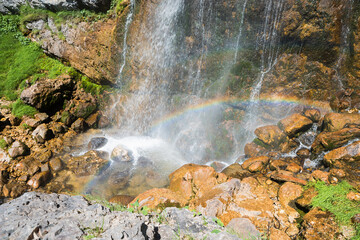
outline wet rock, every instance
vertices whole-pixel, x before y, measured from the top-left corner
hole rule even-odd
[[[91,128],[96,128],[98,127],[98,123],[100,116],[101,115],[97,112],[98,113],[91,114],[86,120],[87,125]]]
[[[241,180],[242,179],[248,177],[252,175],[253,174],[248,171],[243,169],[241,165],[237,163],[234,163],[223,170],[222,173],[224,173],[227,177],[232,178],[236,178]]]
[[[213,162],[209,165],[215,169],[215,171],[220,172],[224,169],[227,165],[221,162],[215,161]]]
[[[72,124],[76,119],[76,117],[72,115],[72,114],[67,111],[63,111],[65,112],[62,112],[60,119],[61,122],[67,126],[70,127]]]
[[[345,128],[340,130],[332,132],[323,132],[316,136],[316,138],[313,144],[312,145],[312,152],[315,154],[319,154],[324,151],[328,151],[346,145],[348,142],[352,140],[360,137],[360,128]]]
[[[80,133],[86,131],[88,127],[84,119],[80,118],[78,119],[73,123],[72,123],[71,127],[75,132]]]
[[[138,200],[140,207],[145,206],[150,207],[148,208],[154,209],[168,207],[181,207],[185,206],[186,200],[178,194],[168,189],[163,188],[159,189],[155,188],[147,191],[137,196],[132,202],[133,203]]]
[[[104,146],[105,146],[108,141],[109,140],[104,137],[95,137],[97,138],[92,138],[88,144],[88,149],[92,149],[92,150],[100,148]]]
[[[126,162],[133,161],[133,159],[132,152],[122,147],[124,146],[118,146],[114,148],[111,154],[111,159],[115,161],[124,161]]]
[[[181,196],[187,200],[189,200],[196,195],[197,197],[201,197],[206,194],[209,189],[227,180],[226,174],[221,173],[217,173],[212,167],[193,164],[187,164],[185,165],[169,175],[170,183],[169,189]]]
[[[303,149],[299,149],[296,153],[297,156],[303,159],[305,158],[309,158],[311,153],[310,154],[310,150],[305,148],[301,148]]]
[[[9,154],[11,158],[15,158],[19,156],[24,156],[28,155],[30,151],[28,147],[23,143],[19,141],[15,141],[11,146],[8,151]]]
[[[316,123],[319,122],[321,118],[321,114],[319,110],[315,109],[308,109],[304,111],[303,115],[311,120]]]
[[[37,143],[41,143],[42,145],[46,141],[54,137],[52,130],[50,130],[46,124],[41,124],[33,131],[32,136],[36,141]]]
[[[326,183],[329,183],[329,179],[330,173],[319,170],[315,170],[315,171],[311,173],[311,175],[313,179],[318,181],[322,181]]]
[[[279,128],[283,131],[290,137],[294,137],[296,134],[304,132],[311,128],[311,127],[313,123],[310,119],[297,113],[294,114],[282,120],[278,123]]]
[[[323,127],[323,131],[325,131],[332,132],[340,130],[344,128],[348,125],[355,124],[355,125],[360,123],[360,114],[356,113],[329,113],[324,116]]]
[[[322,211],[318,208],[314,208],[308,213],[304,216],[303,220],[301,233],[304,238],[309,240],[328,239],[336,239],[340,235],[338,226],[336,221],[334,217],[330,213]]]
[[[41,124],[41,121],[39,119],[29,118],[25,120],[25,124],[32,128],[33,129],[37,127]]]
[[[285,170],[293,173],[300,173],[298,172],[302,171],[302,166],[301,168],[298,164],[294,163],[290,163],[289,166],[288,164]]]
[[[66,75],[62,75],[55,80],[50,79],[48,80],[37,81],[36,83],[22,92],[20,97],[25,103],[30,105],[34,107],[40,111],[47,112],[56,112],[56,105],[60,108],[62,107],[64,100],[69,98],[73,90],[74,84],[70,76]]]
[[[270,230],[270,238],[268,239],[273,240],[291,240],[291,238],[284,232],[278,229],[272,228]]]
[[[344,147],[338,148],[334,150],[331,151],[324,156],[324,162],[327,166],[331,166],[335,164],[338,161],[352,162],[360,160],[360,141],[358,141],[354,143]]]
[[[286,135],[281,131],[279,127],[275,125],[270,125],[272,126],[268,126],[260,127],[255,130],[255,134],[258,138],[261,141],[267,145],[271,146],[272,147],[277,147],[286,139]]]
[[[314,197],[318,194],[315,188],[313,187],[309,187],[311,188],[306,189],[298,199],[296,199],[296,203],[300,208],[308,210],[311,208],[311,202]]]
[[[260,146],[253,142],[245,145],[245,150],[244,148],[245,156],[248,158],[261,156],[265,155],[268,151],[264,147]]]
[[[61,170],[62,170],[63,166],[63,164],[60,158],[56,157],[58,158],[55,158],[51,159],[49,163],[50,165],[50,167],[53,172],[57,172]]]
[[[293,173],[286,171],[282,170],[279,170],[275,171],[270,174],[270,178],[276,181],[285,182],[290,182],[302,185],[306,185],[307,183],[307,181],[296,177],[294,177]]]
[[[99,118],[98,124],[98,128],[105,129],[103,128],[107,128],[111,126],[111,122],[110,121],[106,116],[102,115]]]
[[[40,170],[40,166],[41,164],[38,160],[33,158],[34,157],[26,157],[26,158],[22,160],[17,164],[16,163],[15,169],[20,172],[30,174],[31,176],[38,172]]]
[[[279,190],[278,195],[280,203],[285,210],[286,214],[288,215],[289,221],[289,222],[294,223],[295,219],[299,217],[300,217],[300,215],[294,207],[295,207],[294,200],[301,196],[303,190],[301,186],[293,183],[291,182],[287,182],[281,186]]]
[[[67,167],[74,173],[78,176],[86,176],[95,175],[104,167],[108,164],[108,160],[101,158],[101,153],[100,153],[96,151],[90,151],[88,152],[82,156],[76,157],[74,157],[68,160]]]
[[[51,175],[49,171],[44,171],[46,172],[42,172],[38,173],[31,178],[31,179],[26,183],[34,189],[38,189],[41,186],[45,186],[43,185],[47,184],[51,177]]]
[[[285,169],[288,165],[288,163],[282,160],[278,159],[278,160],[271,161],[270,166],[270,170],[285,170]]]
[[[258,172],[264,169],[265,166],[269,163],[270,159],[271,158],[264,156],[259,157],[251,158],[245,161],[242,165],[243,168],[248,170],[251,172]]]
[[[126,206],[131,203],[134,199],[134,197],[126,195],[117,195],[113,197],[108,201],[111,203],[120,204],[118,205]]]
[[[110,171],[107,183],[107,187],[111,189],[112,191],[124,189],[123,188],[128,185],[130,177],[130,171],[127,170],[129,169],[123,168],[124,169],[118,168]],[[143,181],[142,181],[135,185],[137,185],[137,186],[143,183]]]
[[[250,220],[246,218],[234,218],[228,223],[227,228],[228,229],[234,231],[236,234],[238,236],[245,239],[247,238],[254,239],[259,239],[261,238],[261,234]]]
[[[47,148],[44,148],[34,153],[34,158],[42,163],[48,162],[52,156],[53,155],[51,150]]]

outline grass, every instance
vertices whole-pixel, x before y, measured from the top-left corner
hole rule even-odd
[[[328,185],[323,182],[320,181],[316,182],[310,183],[305,187],[315,187],[316,191],[319,192],[317,196],[313,198],[311,203],[312,207],[318,207],[325,211],[328,211],[333,214],[340,225],[351,225],[351,218],[355,215],[359,213],[360,209],[360,203],[358,202],[347,199],[347,194],[351,191],[356,191],[347,181],[343,181],[336,185]],[[356,235],[352,239],[360,240],[360,226],[356,224]]]
[[[0,139],[0,148],[4,150],[4,148],[5,150],[8,146],[7,142],[3,139]]]
[[[27,116],[33,117],[38,111],[34,108],[24,103],[19,99],[13,103],[12,106],[12,114],[17,117],[20,118],[26,115]]]

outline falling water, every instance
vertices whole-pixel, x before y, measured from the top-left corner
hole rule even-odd
[[[236,63],[239,49],[240,45],[241,38],[242,34],[244,21],[245,13],[246,8],[248,0],[245,0],[244,3],[242,11],[241,19],[239,28],[239,32],[236,43],[236,47],[234,59],[234,63]]]
[[[129,28],[133,20],[133,17],[135,8],[135,4],[136,0],[131,0],[130,3],[130,8],[129,13],[126,20],[124,34],[123,42],[122,55],[122,63],[119,71],[117,84],[121,84],[121,79],[122,73],[126,64],[126,58],[128,46],[127,43],[127,39]]]

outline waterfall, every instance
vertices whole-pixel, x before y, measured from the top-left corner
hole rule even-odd
[[[243,26],[244,22],[245,12],[248,0],[245,0],[243,6],[242,11],[240,24],[239,28],[239,32],[236,43],[236,47],[234,59],[234,63],[236,63],[239,49],[240,45],[241,38],[242,34]]]
[[[127,44],[127,40],[129,28],[133,20],[133,17],[135,8],[136,0],[130,0],[130,8],[129,13],[127,16],[125,26],[123,42],[122,55],[122,61],[119,72],[118,77],[117,83],[120,84],[121,84],[121,79],[122,73],[126,64],[126,58],[128,46]]]

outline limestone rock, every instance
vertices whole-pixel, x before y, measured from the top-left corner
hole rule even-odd
[[[292,224],[294,222],[296,218],[300,217],[300,214],[293,208],[295,207],[293,201],[299,197],[300,197],[303,191],[302,187],[299,185],[289,182],[287,182],[281,186],[279,190],[278,197],[279,195],[279,200],[281,204],[285,210],[289,218],[289,220]]]
[[[270,158],[266,156],[263,156],[259,157],[251,158],[245,161],[242,165],[242,166],[244,169],[248,169],[251,172],[257,172],[261,171],[264,167],[265,166],[269,163],[270,159]]]
[[[74,84],[70,76],[66,75],[63,75],[54,80],[50,79],[36,82],[36,83],[22,92],[20,97],[25,103],[30,105],[34,107],[40,111],[49,112],[55,112],[57,107],[61,108],[65,99],[69,98],[73,90]]]
[[[243,169],[240,164],[236,163],[234,163],[223,170],[222,173],[224,173],[227,177],[232,178],[236,178],[241,180],[242,179],[251,176],[251,173],[248,171]]]
[[[336,161],[359,161],[360,159],[360,141],[358,141],[354,143],[344,147],[338,148],[334,150],[331,151],[324,156],[324,163],[328,165],[329,166],[334,165]]]
[[[304,111],[303,115],[311,120],[316,123],[319,122],[321,118],[321,114],[319,110],[315,109],[308,109]]]
[[[19,141],[15,141],[11,146],[8,151],[9,155],[11,158],[15,158],[19,156],[23,156],[28,155],[30,151],[28,147],[23,143]]]
[[[133,156],[131,151],[126,149],[122,147],[124,146],[118,146],[114,148],[111,154],[111,159],[115,161],[124,161],[126,162],[133,161]]]
[[[75,132],[80,133],[86,131],[88,127],[84,119],[80,118],[78,119],[73,123],[72,123],[71,127]]]
[[[261,235],[254,225],[249,219],[245,218],[234,218],[228,223],[227,228],[235,232],[237,236],[238,236],[245,239],[261,239],[260,237]]]
[[[149,190],[137,196],[132,202],[133,203],[138,200],[140,207],[145,206],[150,207],[148,208],[154,209],[166,207],[181,207],[185,206],[186,202],[186,200],[181,196],[168,189],[163,188],[161,189],[156,188]]]
[[[245,151],[245,156],[250,158],[252,157],[256,157],[265,155],[268,151],[264,147],[260,146],[253,142],[249,143],[245,145],[244,153]]]
[[[291,240],[291,238],[284,232],[278,229],[272,228],[270,230],[270,238],[268,239],[273,240]]]
[[[292,137],[299,133],[305,132],[306,131],[311,128],[311,127],[313,123],[310,119],[297,113],[294,114],[282,120],[278,123],[279,128],[285,132],[289,137]]]

